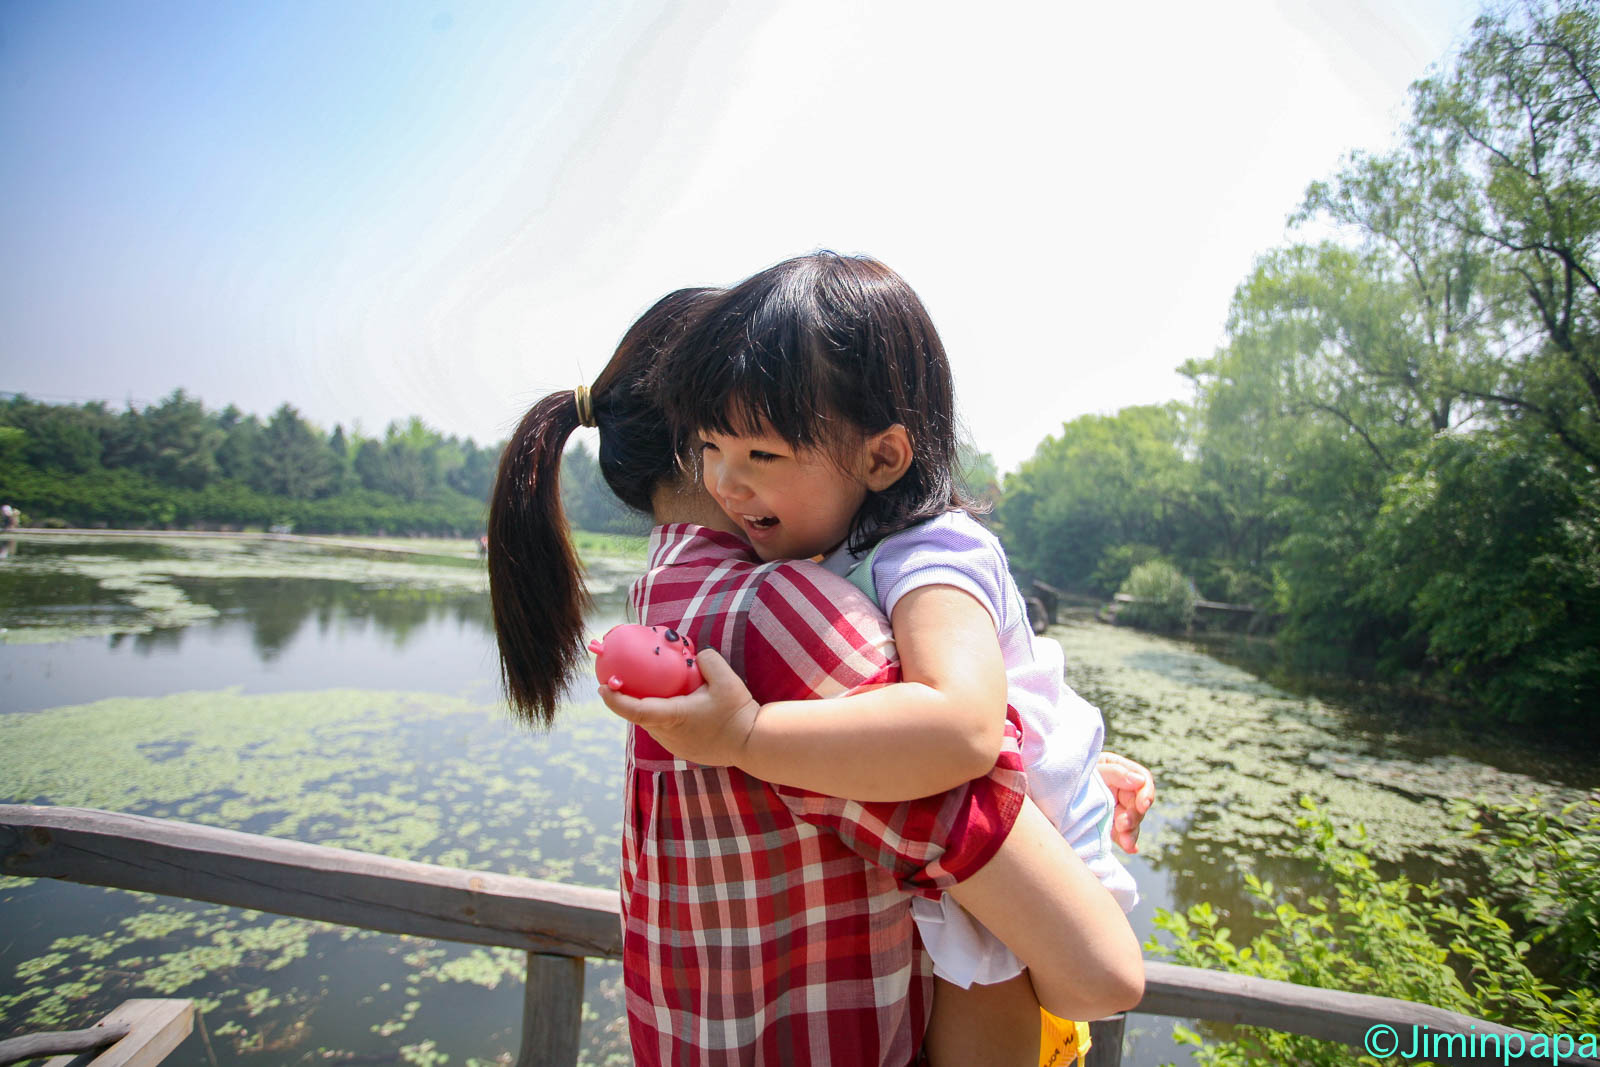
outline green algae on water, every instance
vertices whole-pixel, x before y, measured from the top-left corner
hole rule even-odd
[[[152,698],[124,698],[0,717],[0,776],[6,801],[96,807],[223,826],[417,860],[609,887],[617,883],[622,752],[626,726],[595,701],[563,708],[555,731],[538,735],[514,723],[502,708],[436,694],[354,690],[255,695],[229,689]],[[192,996],[208,1003],[211,1029],[235,1055],[287,1055],[320,1029],[304,1020],[327,1017],[330,968],[347,984],[369,973],[391,973],[406,995],[372,1014],[345,1047],[425,1043],[414,1031],[440,990],[467,984],[502,999],[522,977],[522,954],[382,935],[192,902],[40,881],[8,879],[0,908],[48,910],[52,921],[0,955],[0,1018],[29,1029],[68,1028],[130,996]],[[401,955],[356,945],[410,945]],[[63,910],[48,903],[63,896],[80,902]]]
[[[1377,855],[1390,861],[1418,855],[1449,865],[1468,846],[1447,828],[1446,801],[1457,797],[1518,798],[1541,793],[1560,803],[1582,795],[1460,757],[1407,755],[1394,737],[1356,729],[1344,711],[1320,701],[1292,695],[1237,669],[1165,638],[1093,622],[1074,622],[1047,631],[1064,647],[1069,683],[1106,715],[1109,747],[1147,764],[1156,773],[1162,829],[1141,842],[1141,850],[1158,859],[1182,838],[1185,848],[1223,852],[1245,867],[1259,857],[1292,855],[1299,796],[1310,795],[1342,823],[1365,825]]]

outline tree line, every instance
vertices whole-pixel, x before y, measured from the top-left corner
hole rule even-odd
[[[1485,13],[1457,56],[1412,87],[1410,113],[1396,147],[1381,153],[1353,153],[1332,177],[1312,184],[1292,221],[1338,235],[1268,251],[1236,290],[1220,350],[1180,368],[1195,384],[1194,403],[1130,408],[1071,421],[1006,480],[996,517],[1017,565],[1050,582],[1104,594],[1117,590],[1135,565],[1159,557],[1182,569],[1205,597],[1254,603],[1282,615],[1279,641],[1301,664],[1419,682],[1472,699],[1504,721],[1545,725],[1584,724],[1600,704],[1600,16],[1591,1]]]
[[[481,448],[472,439],[441,435],[416,417],[391,423],[382,435],[370,437],[337,425],[325,433],[286,402],[265,420],[231,406],[209,412],[200,400],[179,389],[156,404],[115,410],[103,402],[51,405],[16,394],[0,401],[0,495],[37,523],[68,526],[159,527],[292,527],[306,532],[475,536],[482,532],[487,498],[504,442]],[[576,526],[599,530],[634,529],[620,504],[605,490],[590,451],[581,442],[567,455],[564,500]]]

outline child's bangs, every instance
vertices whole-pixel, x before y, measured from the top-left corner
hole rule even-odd
[[[665,400],[674,425],[733,436],[776,435],[795,448],[820,448],[833,443],[829,430],[837,424],[829,388],[831,375],[818,350],[818,342],[790,319],[757,314],[743,323],[744,329],[726,331],[721,343],[700,347],[685,345],[672,370],[682,377],[675,383],[665,383]]]

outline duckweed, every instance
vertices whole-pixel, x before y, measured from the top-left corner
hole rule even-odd
[[[124,698],[0,717],[0,775],[7,802],[66,804],[174,818],[425,861],[606,886],[617,884],[618,835],[590,833],[617,820],[624,726],[596,701],[564,708],[556,731],[536,735],[513,723],[502,708],[438,694],[350,690],[257,695],[228,689],[155,698]],[[194,996],[213,1002],[211,1035],[237,1057],[295,1047],[309,1032],[294,1020],[315,1017],[338,986],[375,965],[358,943],[405,945],[385,981],[364,986],[405,995],[372,1014],[377,1041],[415,1025],[437,989],[465,984],[491,990],[522,982],[523,954],[388,936],[191,902],[51,883],[8,880],[5,908],[16,916],[48,907],[52,921],[42,944],[24,937],[1,959],[0,1016],[15,1026],[36,1029],[76,1026],[129,996]],[[48,904],[62,894],[113,899],[89,905],[80,921]]]
[[[1581,798],[1582,793],[1455,755],[1409,755],[1394,736],[1358,727],[1344,711],[1317,700],[1290,695],[1244,672],[1164,638],[1081,620],[1048,631],[1065,649],[1069,683],[1104,712],[1108,728],[1107,747],[1146,763],[1157,774],[1161,820],[1154,834],[1141,839],[1141,850],[1158,861],[1178,847],[1203,854],[1214,849],[1245,868],[1265,857],[1290,856],[1299,795],[1310,795],[1345,824],[1364,824],[1379,856],[1393,861],[1419,856],[1448,865],[1465,849],[1463,839],[1447,831],[1446,801],[1459,797],[1515,798],[1542,792],[1557,804]]]

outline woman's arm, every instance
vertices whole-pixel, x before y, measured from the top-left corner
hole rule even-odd
[[[602,700],[616,713],[648,730],[657,741],[680,758],[708,765],[731,765],[768,782],[866,801],[899,801],[938,793],[988,773],[999,752],[1007,702],[1006,675],[992,616],[973,596],[955,587],[934,585],[908,592],[895,606],[892,622],[902,681],[850,696],[757,704],[739,678],[715,652],[705,651],[697,658],[707,685],[686,697],[634,699],[601,687]]]
[[[992,860],[948,893],[1026,963],[1041,1007],[1064,1019],[1094,1019],[1133,1008],[1143,996],[1144,970],[1139,943],[1120,907],[1031,801],[1026,802],[1011,832]]]

